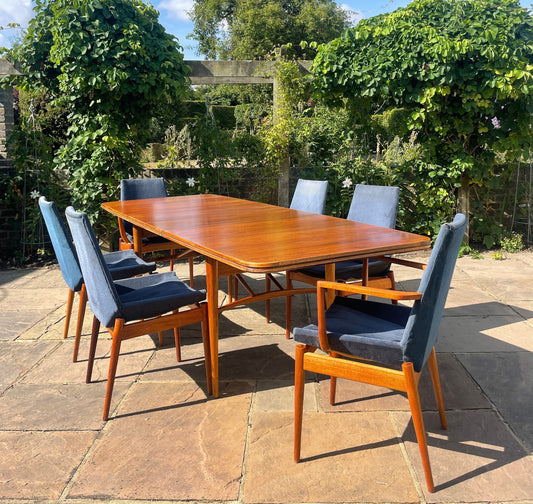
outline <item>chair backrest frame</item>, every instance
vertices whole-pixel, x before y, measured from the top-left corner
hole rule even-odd
[[[120,184],[121,194],[121,201],[143,199],[166,197],[168,196],[164,180],[163,178],[160,177],[156,178],[148,178],[126,179],[122,179]],[[129,222],[124,221],[125,232],[131,236],[133,227]]]
[[[112,327],[116,318],[121,318],[121,305],[119,296],[97,240],[86,213],[77,211],[71,206],[66,209],[66,216],[73,238],[82,273],[85,281],[90,307],[97,319],[106,327]]]
[[[426,363],[430,353],[437,341],[441,321],[455,266],[457,258],[464,235],[467,223],[466,217],[462,214],[457,214],[452,223],[446,223],[442,225],[434,245],[429,261],[421,279],[418,291],[423,295],[420,300],[415,301],[401,341],[405,361],[413,362],[416,371],[420,371]]]
[[[83,283],[83,277],[74,245],[70,234],[60,214],[55,202],[49,201],[42,195],[39,199],[39,206],[48,231],[49,236],[64,280],[73,292],[79,292]]]
[[[324,214],[327,194],[328,182],[326,181],[299,179],[298,181],[291,201],[290,208],[293,209],[320,214]]]
[[[368,224],[395,229],[396,223],[399,199],[399,188],[394,186],[384,186],[357,184],[355,188],[347,219]]]

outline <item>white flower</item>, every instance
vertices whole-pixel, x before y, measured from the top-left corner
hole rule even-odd
[[[186,180],[186,184],[190,187],[194,187],[196,183],[196,179],[195,181],[194,177],[190,177]]]
[[[497,117],[493,117],[491,121],[492,121],[493,126],[495,129],[499,129],[501,126]]]
[[[351,179],[347,177],[348,178],[345,178],[342,185],[343,185],[343,188],[350,188],[353,184],[352,180]]]
[[[30,197],[33,199],[37,199],[41,196],[40,195],[39,191],[35,190],[32,190],[30,194]]]

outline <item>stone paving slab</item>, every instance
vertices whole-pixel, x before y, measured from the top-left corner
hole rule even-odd
[[[428,437],[429,453],[435,485],[435,493],[429,494],[425,485],[421,483],[421,489],[427,502],[496,502],[529,501],[533,500],[533,459],[524,449],[494,411],[484,409],[473,411],[466,410],[447,412],[448,428],[445,432],[441,428],[437,413],[430,413],[423,415]],[[413,427],[408,413],[394,412],[392,414],[404,441],[407,454],[413,465],[420,481],[425,481]]]
[[[18,379],[22,377],[47,354],[57,347],[57,343],[43,342],[21,342],[17,341],[12,343],[4,342],[0,343],[0,390],[4,390]]]
[[[196,500],[238,500],[244,448],[248,426],[248,412],[251,399],[251,387],[238,383],[232,384],[230,393],[219,401],[207,400],[202,390],[190,383],[165,384],[145,383],[133,386],[117,415],[104,430],[97,444],[80,469],[68,497],[88,498],[149,499]],[[145,432],[146,436],[133,436],[134,432]]]
[[[0,424],[4,430],[58,431],[99,430],[103,425],[102,416],[106,387],[106,383],[82,384],[27,384],[21,383],[10,388],[0,399]],[[116,382],[114,389],[111,406],[112,411],[124,396],[128,388],[127,384]]]
[[[529,449],[533,452],[533,402],[532,398],[533,386],[533,354],[529,352],[516,352],[512,353],[476,354],[459,354],[458,358],[471,375],[482,388],[484,392],[511,425],[513,430]]]
[[[26,502],[21,499],[32,499],[30,502],[46,499],[58,500],[81,462],[90,446],[94,443],[97,433],[93,431],[89,432],[0,431],[0,445],[4,453],[10,455],[0,457],[0,498],[6,502],[12,502],[7,499],[15,499],[14,502]]]
[[[316,413],[306,413],[303,418],[301,462],[296,465],[293,460],[293,413],[258,412],[253,415],[246,462],[243,498],[244,503],[308,502],[418,502],[418,496],[392,425],[388,416],[373,412],[358,413],[348,412],[331,415]]]
[[[518,315],[510,316],[492,316],[488,314],[484,316],[443,317],[441,325],[439,338],[436,346],[437,352],[455,353],[488,352],[500,352],[533,351],[532,327]]]

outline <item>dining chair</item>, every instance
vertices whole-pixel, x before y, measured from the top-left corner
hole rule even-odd
[[[328,181],[298,179],[296,187],[289,208],[297,210],[320,214],[324,213],[326,204]],[[283,288],[276,278],[271,274],[265,274],[265,291],[270,292],[272,283],[274,283],[278,289],[283,290]],[[252,294],[252,290],[241,275],[235,275],[235,282],[234,286],[235,296],[238,295],[238,281],[242,284],[247,291]],[[270,301],[268,298],[265,303],[266,305],[266,321],[270,324]]]
[[[291,209],[306,211],[319,214],[324,214],[327,194],[328,182],[326,181],[299,179],[296,186],[290,205]]]
[[[154,332],[160,332],[173,327],[176,343],[176,350],[179,350],[179,334],[176,328],[201,321],[208,394],[212,394],[212,389],[207,310],[205,290],[196,290],[179,280],[174,271],[113,281],[86,213],[75,211],[73,207],[67,207],[66,216],[73,238],[86,286],[89,303],[95,317],[92,331],[86,381],[91,381],[100,324],[104,326],[112,336],[112,341],[106,394],[102,419],[108,419],[119,355],[122,341]],[[184,312],[179,310],[188,307]]]
[[[294,339],[297,343],[295,361],[295,423],[294,460],[300,462],[305,370],[331,376],[330,389],[330,403],[335,404],[336,378],[342,378],[406,392],[421,456],[428,490],[433,493],[434,486],[418,388],[418,384],[423,367],[428,363],[442,428],[447,428],[435,350],[441,320],[456,261],[466,226],[466,216],[457,213],[452,223],[442,225],[417,292],[408,292],[335,282],[319,281],[317,285],[317,323],[294,330]],[[336,296],[332,305],[326,308],[325,291],[330,290],[347,290],[353,293],[401,301],[414,300],[412,307],[346,297]],[[314,353],[319,347],[325,354]]]
[[[382,186],[357,184],[355,188],[348,214],[347,219],[372,225],[395,229],[399,197],[399,188],[392,186]],[[335,280],[345,282],[358,282],[376,287],[394,289],[395,285],[394,277],[391,267],[391,263],[385,258],[376,259],[371,258],[337,262],[335,266]],[[320,280],[325,279],[325,265],[317,265],[286,272],[286,283],[287,289],[292,289],[294,280],[314,285]],[[286,339],[290,336],[292,301],[291,296],[286,297]],[[403,261],[394,261],[403,263]]]
[[[193,286],[194,282],[193,261],[199,254],[183,248],[179,245],[162,237],[144,231],[142,240],[139,245],[139,252],[142,258],[147,254],[154,252],[169,251],[169,254],[159,259],[162,260],[170,260],[170,269],[172,272],[174,265],[174,260],[179,259],[188,259],[189,265],[189,273],[190,285]],[[141,178],[137,179],[121,179],[121,201],[166,197],[168,196],[164,180],[163,178]],[[119,248],[122,250],[134,248],[133,229],[132,224],[119,218],[118,221],[120,236],[119,241]]]
[[[68,295],[63,338],[67,338],[70,322],[75,293],[79,292],[79,303],[73,354],[73,362],[77,362],[82,329],[86,308],[87,298],[86,289],[76,252],[69,232],[60,214],[55,202],[46,200],[45,196],[40,196],[39,205],[64,280],[68,287]],[[120,279],[154,272],[157,265],[153,262],[145,262],[136,255],[133,250],[125,250],[116,252],[104,253],[103,257],[113,279]]]

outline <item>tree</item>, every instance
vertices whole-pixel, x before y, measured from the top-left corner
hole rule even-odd
[[[94,224],[101,218],[100,204],[107,199],[117,198],[120,179],[139,172],[139,153],[148,138],[150,121],[153,109],[162,103],[169,103],[181,95],[188,84],[188,67],[184,64],[180,46],[175,38],[167,33],[158,22],[158,11],[139,0],[36,0],[35,16],[30,22],[26,37],[9,55],[25,74],[14,83],[27,90],[45,90],[53,103],[67,107],[70,121],[66,144],[56,152],[55,167],[66,172],[72,191],[72,204],[88,212]]]
[[[340,35],[349,24],[349,14],[332,0],[264,0],[260,2],[253,0],[195,0],[190,16],[195,25],[193,31],[192,38],[198,41],[199,53],[211,59],[256,59],[265,57],[274,47],[291,43],[295,47],[303,40],[325,43]],[[304,56],[301,49],[297,57]]]
[[[515,0],[416,0],[405,8],[360,22],[355,28],[346,31],[340,38],[320,47],[312,68],[316,94],[332,102],[347,99],[354,109],[365,113],[380,106],[383,110],[401,107],[405,110],[409,129],[418,134],[418,139],[426,149],[426,156],[453,176],[456,185],[468,186],[472,182],[481,183],[492,176],[498,152],[511,158],[530,148],[531,137],[531,114],[533,110],[533,22],[528,12]]]

